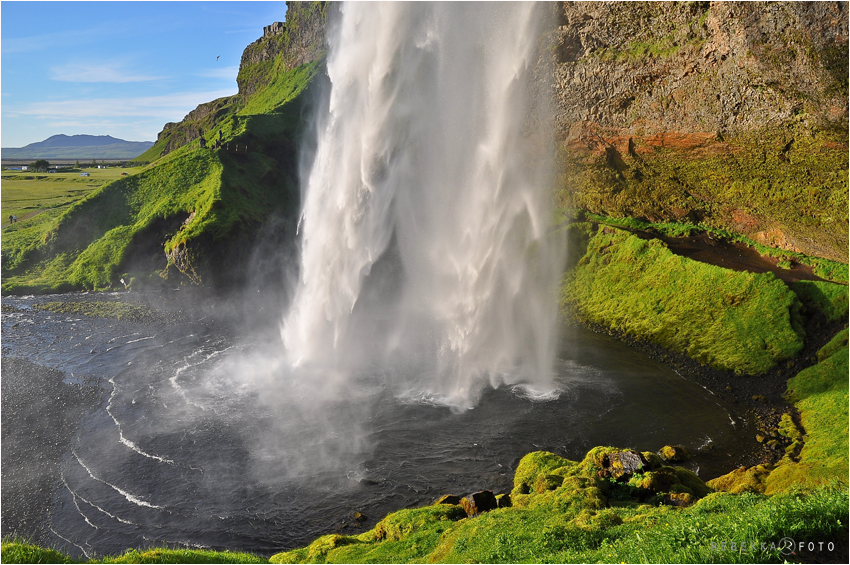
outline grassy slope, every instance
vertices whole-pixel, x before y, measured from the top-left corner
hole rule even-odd
[[[203,255],[203,249],[255,228],[275,210],[293,210],[297,205],[297,186],[295,182],[296,145],[303,118],[304,92],[321,64],[315,61],[280,76],[237,113],[224,115],[216,126],[233,149],[240,143],[244,152],[202,149],[193,143],[177,149],[136,175],[110,182],[68,209],[54,222],[33,228],[19,246],[3,257],[3,292],[55,291],[74,288],[101,289],[115,285],[120,277],[149,278],[156,273],[143,269],[133,273],[130,259],[136,250],[155,248],[147,253],[159,258],[177,248],[193,251],[181,255],[180,269],[198,283],[203,277],[198,265],[185,258]]]
[[[795,294],[771,274],[757,274],[737,272],[689,260],[674,254],[659,240],[643,240],[620,230],[608,228],[593,232],[593,227],[587,225],[572,225],[571,230],[590,230],[586,252],[568,277],[563,289],[562,305],[573,305],[580,318],[685,354],[700,362],[721,369],[757,375],[768,370],[778,362],[795,356],[803,346],[802,330],[796,318],[800,305]]]

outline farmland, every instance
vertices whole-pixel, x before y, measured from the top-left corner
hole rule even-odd
[[[115,167],[104,169],[86,169],[90,176],[81,178],[79,169],[74,169],[70,172],[44,173],[35,173],[27,171],[3,171],[0,177],[0,215],[4,231],[9,225],[9,216],[15,214],[22,229],[26,225],[38,224],[54,219],[70,205],[86,196],[95,189],[106,183],[120,178],[123,172],[132,175],[142,168],[123,168]]]

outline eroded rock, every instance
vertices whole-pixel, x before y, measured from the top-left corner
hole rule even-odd
[[[460,504],[469,517],[473,517],[490,510],[496,509],[498,505],[495,495],[492,491],[482,491],[468,495],[461,500]]]

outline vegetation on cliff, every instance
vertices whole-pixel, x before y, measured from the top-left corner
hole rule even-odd
[[[193,111],[181,124],[167,126],[156,145],[139,159],[156,161],[137,174],[109,182],[63,212],[55,221],[15,228],[15,237],[3,244],[2,271],[4,292],[55,292],[76,289],[104,289],[120,285],[119,278],[129,285],[158,284],[163,277],[212,286],[245,282],[245,264],[261,229],[270,221],[292,239],[300,198],[297,180],[298,150],[312,98],[307,89],[321,69],[320,53],[311,52],[302,56],[310,61],[289,70],[283,66],[284,53],[277,53],[271,61],[259,61],[242,68],[242,74],[251,74],[256,68],[271,66],[263,84],[256,83],[252,95],[212,102]],[[323,18],[323,4],[292,9],[293,13],[314,9]],[[203,133],[206,148],[197,140]]]

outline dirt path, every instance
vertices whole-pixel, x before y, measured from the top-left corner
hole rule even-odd
[[[626,229],[642,239],[658,239],[664,242],[673,253],[697,261],[737,271],[760,273],[771,272],[779,279],[788,284],[803,280],[831,282],[815,275],[812,267],[791,260],[790,268],[779,267],[779,258],[762,255],[755,249],[744,244],[714,237],[707,233],[686,237],[670,237],[646,231],[636,230],[614,226],[620,229]]]
[[[18,218],[18,222],[29,219],[46,210],[47,209],[40,209],[35,211],[28,213]],[[0,229],[5,228],[12,224],[8,223],[10,222],[6,222],[0,225]],[[8,216],[4,216],[3,219],[8,220]]]

